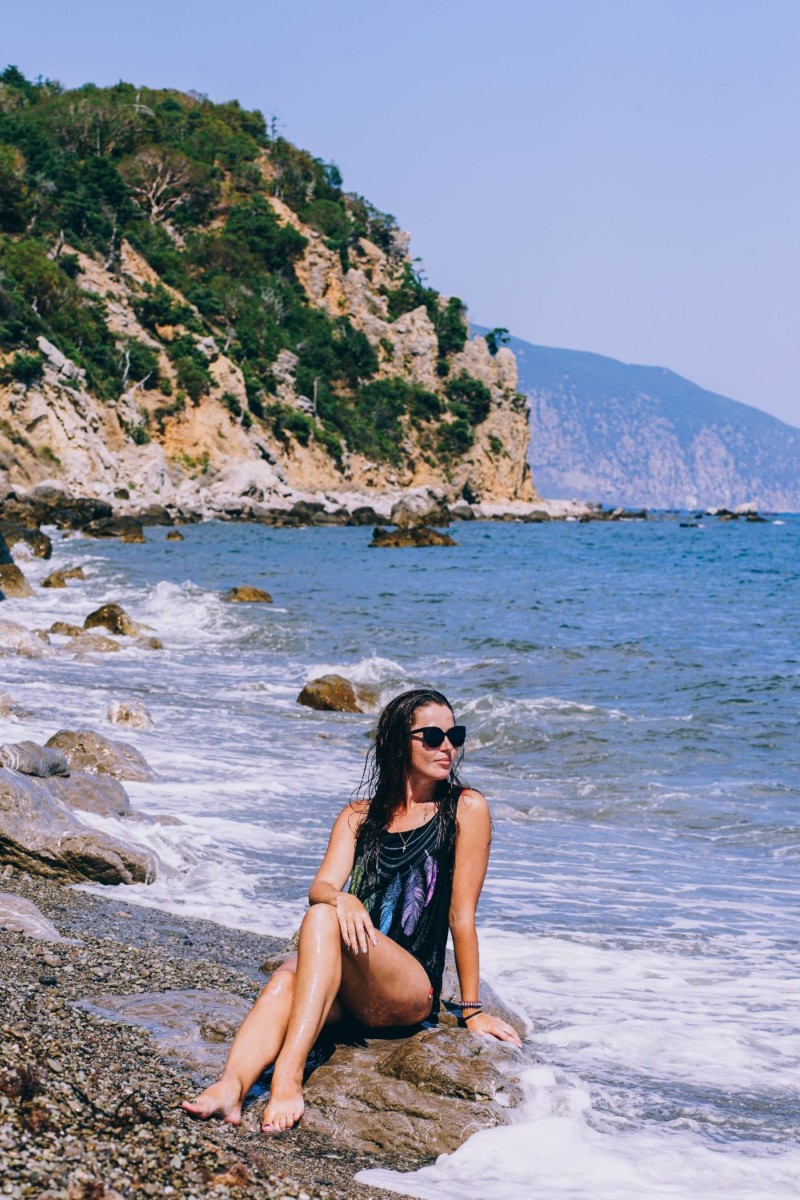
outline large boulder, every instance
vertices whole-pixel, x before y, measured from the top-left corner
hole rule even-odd
[[[370,547],[413,548],[435,546],[454,546],[458,544],[449,535],[439,532],[435,529],[425,526],[419,526],[411,528],[399,528],[395,530],[390,530],[380,527],[374,529]]]
[[[25,774],[40,777],[69,776],[69,765],[66,757],[60,750],[43,746],[28,740],[18,743],[0,745],[0,767]]]
[[[107,738],[91,729],[71,730],[61,730],[49,739],[45,745],[60,749],[66,754],[71,770],[82,770],[92,774],[106,774],[118,779],[137,781],[153,781],[157,776],[149,766],[141,753],[132,746]]]
[[[129,516],[111,516],[88,522],[83,528],[85,535],[97,538],[117,538],[122,542],[145,543],[141,522],[136,518]]]
[[[377,691],[365,685],[353,683],[339,674],[328,674],[308,682],[303,688],[297,698],[298,703],[319,711],[330,711],[360,713],[373,710],[377,707],[379,699]]]
[[[82,771],[74,771],[67,777],[53,777],[48,780],[48,788],[51,794],[71,809],[92,812],[102,816],[123,817],[131,815],[130,799],[120,782],[110,775],[97,775]]]
[[[0,564],[0,592],[7,598],[28,598],[34,595],[33,589],[18,566],[14,562]]]
[[[426,491],[421,493],[412,492],[407,494],[393,506],[390,516],[390,523],[404,529],[414,528],[424,526],[449,524],[450,516],[448,508],[441,496]]]
[[[89,629],[97,627],[104,627],[114,634],[124,636],[137,636],[142,632],[139,626],[134,622],[120,605],[116,603],[106,603],[88,615],[84,622],[84,629]]]
[[[2,768],[0,772],[0,864],[8,864],[33,874],[68,882],[92,881],[107,884],[151,882],[156,876],[156,859],[150,852],[84,826],[69,808],[50,791],[50,782],[17,774]]]
[[[31,528],[12,520],[0,519],[0,530],[5,540],[6,545],[10,548],[19,543],[26,545],[34,556],[49,559],[52,554],[52,540],[38,528]]]

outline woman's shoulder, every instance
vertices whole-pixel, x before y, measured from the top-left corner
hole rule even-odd
[[[474,788],[467,786],[462,789],[459,796],[458,805],[459,811],[463,809],[468,811],[474,809],[488,809],[488,802],[483,794]]]
[[[340,811],[337,817],[336,825],[346,825],[353,834],[357,834],[367,814],[369,807],[369,802],[365,800],[351,800]]]

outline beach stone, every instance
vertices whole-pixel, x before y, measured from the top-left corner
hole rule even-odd
[[[272,603],[272,596],[267,592],[254,586],[238,586],[231,588],[222,595],[222,599],[227,602],[264,603]]]
[[[297,698],[297,703],[319,711],[330,711],[360,713],[376,708],[379,701],[379,696],[376,690],[365,685],[355,684],[339,674],[328,674],[308,682],[303,688]]]
[[[74,771],[66,778],[52,778],[48,780],[49,792],[71,809],[91,812],[104,816],[123,817],[131,815],[131,807],[129,798],[121,783],[110,775],[97,775],[82,771]]]
[[[441,533],[434,529],[425,526],[392,530],[375,527],[370,547],[407,548],[438,546],[454,546],[458,544],[449,535]]]
[[[82,631],[80,635],[71,639],[64,647],[64,651],[81,655],[89,653],[105,653],[120,652],[121,646],[112,638],[103,634],[86,633]]]
[[[115,724],[127,725],[134,728],[152,729],[153,725],[152,717],[146,707],[139,701],[117,701],[112,702],[108,708],[107,715],[108,720]]]
[[[34,556],[49,559],[52,554],[52,543],[50,538],[39,529],[35,527],[28,527],[18,522],[0,519],[0,531],[4,538],[6,545],[10,548],[19,543],[25,544]]]
[[[0,619],[0,657],[4,654],[16,654],[24,657],[39,658],[54,656],[55,652],[49,641],[47,634],[37,631],[30,631],[20,624],[16,622]]]
[[[36,939],[54,942],[73,941],[63,938],[56,928],[33,902],[16,894],[4,892],[0,894],[0,927],[8,931],[19,932]],[[45,965],[55,965],[50,962]]]
[[[34,595],[34,591],[21,570],[15,563],[0,564],[0,591],[6,598],[28,598]]]
[[[91,521],[83,527],[84,533],[88,536],[96,538],[118,538],[121,542],[141,543],[145,542],[141,521],[131,516],[111,516]]]
[[[41,746],[31,740],[13,744],[0,745],[0,766],[20,773],[41,777],[69,775],[69,765],[66,757],[60,750]]]
[[[104,627],[114,634],[122,636],[138,636],[141,632],[140,627],[134,622],[120,605],[116,603],[106,603],[89,614],[85,619],[83,628],[87,630],[96,627]]]
[[[80,637],[84,631],[82,627],[68,622],[56,621],[51,626],[49,630],[50,634],[72,637]]]
[[[120,780],[151,781],[157,777],[140,752],[128,744],[107,738],[91,729],[60,730],[48,740],[46,745],[58,748],[66,754],[71,770],[82,770],[92,774],[106,774]]]
[[[148,882],[155,878],[157,866],[155,856],[143,848],[133,846],[83,825],[70,808],[50,792],[49,782],[13,773],[3,768],[0,772],[0,863],[11,865],[29,873],[67,882],[93,881],[107,884]]]

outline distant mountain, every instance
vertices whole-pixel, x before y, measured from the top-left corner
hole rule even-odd
[[[527,394],[531,408],[531,438],[529,457],[534,482],[543,496],[595,500],[605,503],[663,508],[730,507],[750,502],[767,511],[800,511],[800,430],[752,407],[705,390],[665,368],[630,365],[592,353],[542,347],[512,337],[510,345],[518,360],[520,391]]]

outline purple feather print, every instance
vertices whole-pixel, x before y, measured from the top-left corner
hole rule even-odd
[[[415,928],[424,903],[425,891],[421,872],[416,868],[409,873],[407,880],[402,912],[402,930],[408,937]]]
[[[429,904],[435,888],[438,872],[438,867],[436,862],[430,855],[426,853],[423,865],[425,875],[426,891],[424,906]]]

